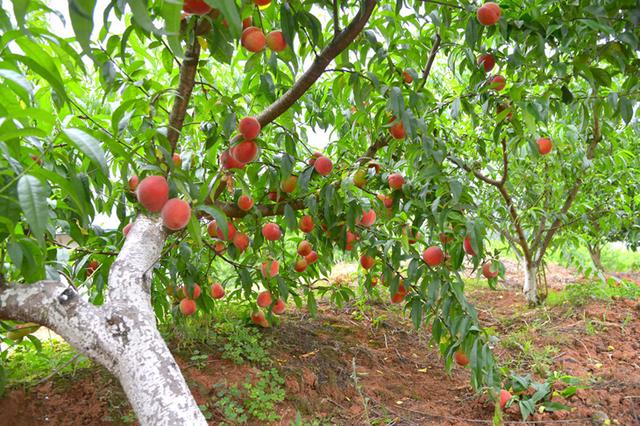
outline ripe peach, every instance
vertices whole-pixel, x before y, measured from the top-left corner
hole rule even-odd
[[[249,51],[254,53],[262,51],[264,48],[266,43],[266,39],[264,34],[260,28],[254,26],[250,26],[243,31],[241,37],[241,44]],[[254,139],[252,138],[247,138],[248,139]]]
[[[381,167],[379,163],[374,161],[370,161],[367,166],[369,168],[374,168],[375,170],[375,174],[379,173]]]
[[[468,254],[472,256],[475,256],[476,254],[472,247],[470,235],[467,235],[465,238],[463,243],[464,251]]]
[[[285,302],[281,299],[277,299],[272,309],[272,312],[277,315],[281,315],[285,311],[286,307]]]
[[[365,185],[367,181],[367,175],[365,171],[361,169],[357,171],[356,171],[353,178],[354,185],[359,188],[363,188]]]
[[[156,213],[160,211],[168,200],[169,188],[167,181],[163,176],[150,176],[143,179],[138,186],[137,191],[137,199],[145,208],[151,212]]]
[[[454,357],[454,361],[459,365],[463,367],[469,364],[469,360],[465,353],[459,350],[455,352]]]
[[[226,150],[221,153],[219,160],[221,165],[224,169],[240,169],[244,168],[245,164],[239,161],[230,154],[229,150]]]
[[[216,220],[212,220],[208,225],[207,230],[209,236],[213,238],[217,238],[221,240],[225,240],[223,232],[221,228],[217,226]],[[228,229],[226,241],[232,241],[236,233],[236,229],[232,222],[228,221],[227,224]]]
[[[371,287],[375,287],[376,286],[378,282],[378,278],[376,277],[372,277],[371,280]]]
[[[204,0],[184,0],[183,7],[183,11],[188,14],[199,15],[204,15],[209,13],[213,8],[207,4]]]
[[[239,198],[237,203],[239,208],[244,211],[250,211],[254,204],[254,201],[249,196],[242,194]]]
[[[513,117],[512,107],[511,106],[508,102],[504,102],[497,105],[496,108],[497,114],[499,114],[506,110],[508,110],[508,112],[505,117],[505,119],[510,121]]]
[[[541,155],[545,155],[552,151],[552,141],[548,138],[538,138],[536,142],[538,146],[539,152]]]
[[[251,321],[255,324],[260,326],[264,328],[268,328],[270,325],[263,312],[261,311],[257,311],[251,314]]]
[[[226,248],[224,243],[220,242],[216,242],[214,246],[214,251],[218,254],[223,254]]]
[[[305,271],[308,265],[308,264],[305,258],[303,258],[297,260],[294,266],[295,271],[300,273]]]
[[[131,192],[135,192],[137,187],[139,183],[139,179],[137,175],[133,175],[128,181],[128,185],[129,189]]]
[[[394,139],[400,140],[405,138],[405,131],[404,126],[402,121],[399,121],[399,122],[395,124],[389,128],[389,131],[391,135]],[[395,121],[395,117],[393,118],[392,118],[391,122]]]
[[[326,157],[322,156],[320,156],[315,160],[314,167],[317,173],[318,173],[323,176],[326,176],[332,171],[333,167],[331,160]]]
[[[282,31],[276,30],[267,34],[266,39],[266,43],[269,48],[273,51],[278,52],[283,51],[287,46],[286,42],[283,35]]]
[[[350,232],[352,231],[347,231],[346,234],[346,248],[347,250],[351,250],[352,248],[352,243],[358,240],[359,238],[357,234]]]
[[[252,26],[253,21],[252,16],[250,16],[245,18],[244,18],[242,22],[242,29],[244,30],[249,27]]]
[[[401,282],[396,293],[392,295],[391,300],[391,302],[395,304],[399,303],[404,300],[408,292],[407,291],[402,282]]]
[[[210,291],[211,293],[211,297],[215,299],[219,299],[223,298],[225,294],[225,290],[224,289],[220,283],[214,283],[211,287]]]
[[[478,66],[484,67],[483,68],[485,72],[485,73],[489,72],[494,68],[495,64],[495,59],[492,54],[486,53],[479,56],[478,55],[477,62]]]
[[[305,240],[302,240],[299,244],[297,249],[297,253],[301,256],[307,256],[312,250],[312,244]]]
[[[276,260],[270,260],[272,261],[268,261],[262,262],[261,267],[261,272],[264,278],[268,278],[266,279],[272,278],[278,275],[279,273],[279,262]]]
[[[482,267],[482,272],[485,278],[490,279],[497,277],[499,273],[498,266],[499,268],[498,262],[494,261],[491,261],[484,263]]]
[[[257,301],[257,305],[264,308],[270,306],[272,302],[272,297],[270,292],[266,290],[258,294]]]
[[[257,144],[253,141],[248,140],[240,143],[235,146],[231,149],[231,156],[241,163],[248,163],[252,161],[256,158],[257,154],[258,148]]]
[[[375,264],[375,259],[372,257],[368,255],[362,255],[360,259],[360,263],[363,268],[368,270],[372,268]]]
[[[318,158],[322,156],[323,155],[319,152],[314,152],[312,155],[312,157],[308,159],[308,163],[310,166],[314,166],[317,159]]]
[[[370,210],[363,212],[362,216],[360,219],[360,224],[365,227],[369,227],[373,225],[375,223],[376,219],[376,214],[374,210]]]
[[[313,231],[314,225],[313,219],[310,215],[305,215],[300,219],[299,223],[299,227],[301,231],[305,233],[309,233]]]
[[[162,209],[161,214],[164,226],[169,229],[175,231],[182,229],[187,225],[191,217],[191,207],[186,201],[174,198],[167,201]]]
[[[241,252],[245,251],[249,245],[250,241],[249,242],[249,237],[245,234],[241,232],[236,232],[233,238],[233,243],[236,248]]]
[[[100,266],[100,262],[96,260],[92,260],[88,263],[87,268],[87,276],[91,276],[99,267]]]
[[[403,79],[406,84],[411,84],[413,80],[413,78],[407,70],[404,70],[403,73]]]
[[[401,189],[405,182],[405,180],[403,176],[399,173],[394,173],[389,175],[388,180],[389,187],[393,190],[396,190]]]
[[[239,133],[243,136],[245,140],[252,140],[256,138],[259,134],[261,130],[261,126],[259,121],[255,117],[249,116],[241,119],[239,123],[238,128]],[[249,28],[255,28],[254,26]]]
[[[296,187],[298,178],[297,176],[290,176],[284,180],[281,184],[281,188],[283,192],[288,193],[290,193],[294,191]]]
[[[314,263],[318,260],[318,256],[317,252],[312,250],[309,254],[305,256],[305,259],[308,265],[310,265]]]
[[[270,191],[268,194],[268,198],[272,201],[277,202],[283,201],[285,198],[286,197],[282,194],[277,193],[279,192],[274,191]]]
[[[508,402],[512,397],[511,393],[508,391],[504,389],[503,388],[500,392],[500,405],[501,409],[505,409],[506,405]]]
[[[386,208],[391,208],[393,205],[393,198],[389,196],[382,194],[377,194],[377,198],[381,201]]]
[[[172,157],[172,161],[174,165],[175,168],[180,168],[182,163],[182,160],[180,155],[176,153],[174,153]]]
[[[477,9],[477,18],[480,24],[484,26],[488,26],[496,24],[500,18],[501,14],[501,10],[498,4],[491,2],[487,2]]]
[[[258,5],[256,6],[264,7],[268,6],[271,2],[271,0],[254,0],[254,4]]]
[[[270,241],[274,241],[280,239],[282,235],[282,231],[278,225],[274,223],[266,223],[262,228],[262,234],[266,240]]]
[[[188,316],[189,316],[195,313],[197,308],[196,303],[194,300],[190,299],[182,299],[179,304],[179,308],[183,315]]]
[[[134,224],[130,223],[126,225],[125,225],[122,231],[125,237],[127,236],[130,230],[133,225]]]
[[[441,248],[437,246],[432,246],[423,251],[422,257],[425,263],[433,268],[443,262],[444,254]]]
[[[490,88],[493,90],[497,91],[501,91],[505,88],[506,84],[506,80],[503,76],[499,75],[495,75],[490,81]]]
[[[184,287],[183,286],[182,291],[184,298],[191,299],[195,300],[199,298],[201,294],[201,289],[199,285],[195,283],[193,287],[191,292],[188,287]]]

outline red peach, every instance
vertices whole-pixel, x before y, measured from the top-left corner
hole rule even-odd
[[[244,211],[250,211],[254,204],[254,201],[249,196],[242,194],[239,198],[237,203],[239,208]]]
[[[135,192],[137,187],[139,183],[139,179],[137,175],[133,175],[128,181],[128,185],[129,189],[131,192]]]
[[[500,18],[501,14],[501,9],[496,3],[492,2],[487,2],[477,9],[477,18],[480,24],[484,26],[488,26],[496,24]]]
[[[245,251],[249,245],[250,241],[249,242],[249,237],[245,234],[241,232],[236,232],[233,238],[233,243],[236,248],[241,252]]]
[[[225,290],[224,289],[220,283],[214,283],[211,287],[211,297],[215,299],[219,299],[223,298],[225,294]]]
[[[272,261],[268,261],[262,262],[261,267],[261,272],[264,278],[268,278],[266,279],[272,278],[278,275],[279,273],[279,262],[276,260],[270,260]]]
[[[282,31],[276,30],[267,34],[266,39],[266,43],[269,48],[273,51],[278,52],[283,51],[287,46],[286,42],[283,35]]]
[[[277,315],[281,315],[285,311],[286,307],[285,302],[281,299],[277,299],[272,309],[272,312]]]
[[[180,301],[179,308],[183,315],[188,316],[189,316],[196,312],[197,307],[195,301],[190,299],[184,299]]]
[[[301,256],[307,256],[312,250],[312,245],[306,240],[302,240],[299,244],[297,249],[297,253]]]
[[[477,62],[478,66],[484,67],[483,68],[485,72],[485,73],[489,72],[494,68],[495,64],[495,59],[492,54],[486,53],[479,56],[478,55]]]
[[[500,392],[500,405],[501,409],[505,409],[506,405],[508,402],[512,397],[511,393],[504,389],[503,388]]]
[[[373,225],[375,223],[376,219],[376,214],[374,210],[370,210],[363,212],[362,216],[360,219],[360,224],[365,227],[369,227]]]
[[[360,263],[363,268],[368,270],[372,268],[375,264],[375,259],[372,257],[368,255],[362,255],[360,259]]]
[[[243,136],[245,140],[252,140],[256,138],[260,134],[261,128],[260,122],[254,116],[249,116],[241,119],[239,123],[238,128],[239,133]],[[255,28],[254,26],[249,28]]]
[[[250,16],[245,18],[244,18],[242,22],[242,29],[244,30],[249,27],[252,26],[253,21],[252,16]]]
[[[182,163],[182,160],[180,155],[176,153],[174,153],[172,157],[172,161],[174,165],[175,168],[180,168]]]
[[[167,201],[162,209],[161,214],[164,226],[172,231],[176,231],[185,228],[191,217],[191,207],[186,201],[174,198]]]
[[[401,189],[405,182],[405,180],[403,176],[399,173],[393,173],[388,176],[388,182],[389,186],[392,190],[396,190]]]
[[[391,135],[394,139],[401,140],[405,138],[405,131],[404,126],[402,121],[399,121],[399,122],[395,124],[389,128],[389,131]],[[395,121],[394,117],[391,121]]]
[[[190,299],[194,300],[199,298],[201,294],[201,289],[199,285],[198,284],[194,284],[192,292],[187,288],[189,287],[184,287],[183,286],[182,291],[184,298]]]
[[[314,225],[313,219],[312,217],[308,215],[304,215],[300,220],[299,225],[300,230],[305,233],[309,233],[313,231]]]
[[[536,142],[538,146],[539,152],[541,155],[545,155],[552,151],[552,141],[548,138],[538,138]]]
[[[183,11],[188,14],[199,15],[204,15],[209,13],[213,8],[207,4],[204,0],[184,0],[183,7]]]
[[[406,84],[411,84],[413,80],[413,78],[407,70],[404,70],[403,73],[403,79]]]
[[[472,247],[470,235],[467,235],[465,238],[463,243],[464,251],[468,254],[472,256],[475,256],[476,254]]]
[[[125,225],[122,232],[123,232],[124,236],[126,237],[128,234],[133,225],[134,224],[130,223],[126,225]]]
[[[274,223],[266,223],[262,228],[262,234],[266,240],[273,241],[280,239],[282,235],[282,231],[278,225]]]
[[[271,295],[269,291],[263,291],[258,295],[257,300],[257,305],[264,308],[270,306],[272,302],[272,298]]]
[[[255,324],[260,326],[264,328],[266,328],[270,327],[270,325],[263,312],[262,311],[258,311],[251,314],[251,321]]]
[[[253,141],[246,140],[240,143],[235,146],[231,149],[231,156],[241,163],[248,163],[252,161],[256,158],[257,154],[258,148],[257,144]]]
[[[444,254],[441,248],[437,246],[432,246],[423,251],[422,257],[425,263],[433,268],[443,262]]]
[[[308,265],[307,261],[303,258],[297,260],[294,266],[295,271],[300,273],[305,271]]]
[[[241,44],[249,51],[254,53],[262,51],[264,48],[266,43],[266,39],[264,34],[260,28],[254,26],[250,26],[243,31],[241,37]],[[253,139],[253,137],[245,137],[248,139]]]
[[[494,261],[491,261],[484,263],[482,267],[482,272],[485,278],[490,279],[496,278],[498,276],[499,272],[499,267],[498,262]]]
[[[240,169],[244,168],[245,164],[239,161],[230,154],[229,150],[226,150],[221,153],[219,160],[221,165],[224,169]]]
[[[330,159],[326,157],[322,156],[321,156],[316,159],[316,160],[314,164],[314,169],[315,167],[316,172],[323,176],[327,176],[332,171],[333,167],[333,165]]]
[[[288,193],[290,193],[294,191],[296,187],[298,178],[297,176],[290,176],[284,180],[281,184],[281,188],[283,192]]]
[[[227,222],[228,231],[227,234],[227,238],[225,239],[223,232],[221,228],[217,226],[216,220],[212,220],[208,225],[207,230],[209,236],[213,238],[217,238],[221,240],[232,241],[236,233],[236,229],[232,222]]]
[[[318,260],[318,256],[317,252],[312,250],[306,257],[305,255],[305,259],[308,265],[310,265],[314,263]]]
[[[490,88],[493,90],[497,91],[501,91],[505,88],[506,84],[506,80],[503,76],[499,75],[495,75],[490,81]]]
[[[459,365],[463,367],[469,364],[469,360],[465,353],[459,350],[455,352],[454,357],[454,361]]]
[[[156,213],[160,211],[168,200],[169,188],[167,181],[163,176],[150,176],[143,179],[138,186],[137,191],[137,199],[148,211]]]

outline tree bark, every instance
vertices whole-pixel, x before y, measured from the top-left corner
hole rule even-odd
[[[525,263],[524,279],[523,288],[523,293],[529,305],[536,305],[539,303],[538,296],[537,279],[538,267],[531,261],[527,260]]]
[[[593,244],[587,244],[587,247],[592,261],[594,265],[599,271],[604,272],[605,272],[605,268],[601,260],[601,246],[596,244],[592,245]]]

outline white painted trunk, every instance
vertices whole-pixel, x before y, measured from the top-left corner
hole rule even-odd
[[[523,292],[528,303],[535,306],[538,302],[537,287],[537,267],[533,264],[527,262],[525,265],[523,289]]]
[[[56,281],[43,281],[29,285],[0,285],[0,319],[11,319],[38,323],[48,327],[56,332],[81,353],[100,363],[118,378],[136,414],[141,425],[166,426],[201,426],[207,423],[188,388],[176,362],[158,331],[150,299],[151,272],[160,257],[166,236],[160,220],[140,216],[131,229],[124,245],[110,271],[108,300],[101,306],[95,306],[87,302],[71,287]]]

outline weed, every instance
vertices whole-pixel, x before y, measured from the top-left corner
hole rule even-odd
[[[214,404],[221,412],[225,419],[232,423],[237,424],[247,423],[248,417],[242,404],[241,399],[242,395],[237,386],[226,387],[226,384],[220,384],[215,386],[223,388],[217,393],[218,399]]]
[[[268,365],[270,362],[270,358],[266,349],[271,345],[270,341],[264,339],[260,332],[255,329],[247,327],[241,324],[233,323],[221,323],[215,327],[219,333],[225,336],[226,342],[223,347],[222,357],[230,360],[237,364],[242,364],[246,361],[252,362],[261,365]]]
[[[198,350],[194,350],[193,354],[189,357],[189,359],[193,365],[197,368],[202,370],[203,369],[207,367],[208,361],[209,356],[206,354],[201,354]]]
[[[614,297],[619,298],[623,298],[636,299],[640,297],[640,287],[633,283],[626,281],[618,281],[610,279],[605,282],[597,280],[591,282],[571,284],[565,287],[562,291],[554,292],[550,292],[546,303],[552,305],[560,305],[567,303],[576,306],[583,306],[594,300],[611,301]]]
[[[247,393],[247,397],[244,402],[244,406],[251,415],[259,420],[271,422],[278,420],[280,418],[275,411],[275,405],[283,401],[285,397],[285,391],[283,387],[284,381],[275,368],[258,373],[258,381],[254,384],[247,382],[243,385]]]

